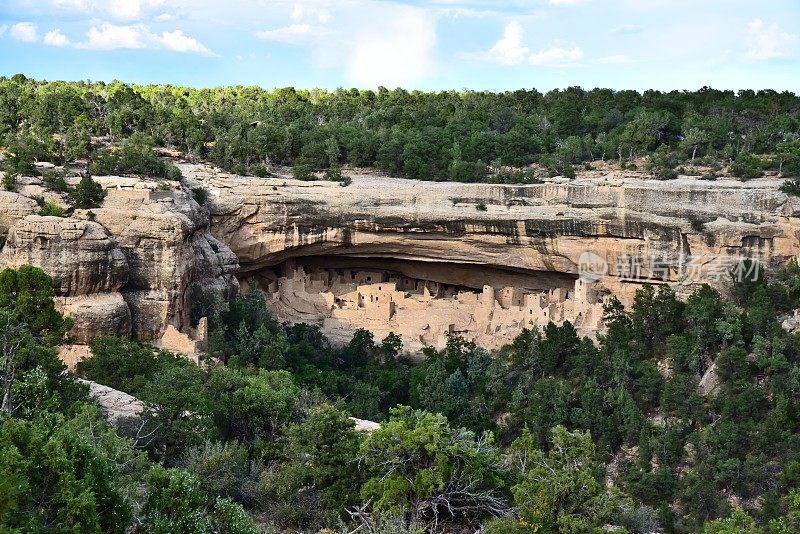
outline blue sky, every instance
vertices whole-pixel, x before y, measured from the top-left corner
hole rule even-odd
[[[0,0],[0,74],[9,76],[19,72],[40,79],[109,80],[201,86],[236,85],[375,88],[380,85],[428,90],[452,89],[501,90],[536,87],[541,90],[571,86],[647,89],[696,89],[706,85],[724,89],[763,88],[800,92],[800,0],[415,0],[399,1],[359,0]]]

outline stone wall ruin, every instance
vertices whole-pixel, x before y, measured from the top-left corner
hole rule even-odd
[[[593,335],[600,326],[605,293],[600,287],[573,277],[557,277],[550,273],[504,271],[483,266],[471,266],[429,262],[394,262],[389,258],[296,258],[274,268],[249,273],[239,281],[244,289],[257,288],[265,292],[269,309],[282,321],[317,324],[333,342],[346,343],[357,328],[370,330],[378,341],[392,332],[402,337],[405,350],[416,352],[427,346],[444,347],[449,333],[456,333],[487,348],[494,348],[510,342],[525,328],[542,327],[552,321],[558,325],[570,320],[582,334]]]

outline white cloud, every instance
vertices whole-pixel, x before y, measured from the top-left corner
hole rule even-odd
[[[529,48],[522,46],[523,34],[523,29],[520,23],[516,21],[512,21],[506,25],[502,38],[495,43],[488,51],[479,55],[482,59],[507,65],[515,65],[523,62],[529,53]]]
[[[151,15],[157,10],[167,3],[167,0],[52,0],[53,5],[58,8],[75,10],[87,12],[91,12],[92,14],[101,13],[115,20],[126,21],[132,21],[141,20]]]
[[[611,55],[607,56],[601,57],[596,60],[598,63],[609,64],[625,64],[634,62],[635,61],[626,55]]]
[[[765,60],[792,57],[797,51],[800,40],[796,34],[792,34],[783,30],[778,24],[774,23],[768,26],[760,19],[755,19],[748,26],[748,34],[749,48],[745,54],[745,58],[753,60]]]
[[[407,6],[395,6],[386,16],[371,26],[365,25],[357,27],[354,39],[355,44],[348,67],[348,76],[351,82],[361,87],[372,87],[383,85],[388,87],[405,86],[419,82],[433,71],[436,42],[436,23],[425,10]]]
[[[1,26],[0,24],[0,37],[1,37],[5,34],[8,29],[8,27],[6,24],[2,24]]]
[[[38,41],[38,29],[36,25],[30,22],[22,22],[14,24],[10,28],[10,35],[15,39],[24,42],[32,43]]]
[[[142,38],[144,33],[144,28],[139,26],[122,26],[105,23],[97,27],[93,26],[87,33],[87,42],[81,44],[80,47],[97,50],[132,49],[144,47],[144,43]]]
[[[172,32],[164,32],[159,36],[152,36],[167,49],[179,52],[188,52],[206,55],[212,55],[211,51],[195,39],[186,35],[180,30],[176,30]]]
[[[50,45],[52,46],[61,47],[69,45],[69,39],[62,33],[60,29],[55,29],[50,31],[44,36],[43,40],[44,44]]]
[[[90,6],[90,2],[87,0],[53,0],[53,4],[57,7],[68,8],[82,10],[87,10]]]
[[[309,40],[323,33],[323,29],[303,23],[304,24],[293,24],[286,27],[262,31],[255,34],[258,38],[273,41],[292,44],[300,44]]]
[[[530,64],[539,65],[548,65],[552,64],[561,65],[567,63],[578,61],[584,57],[583,51],[579,47],[575,46],[568,49],[567,48],[555,47],[537,52],[529,57]]]
[[[310,19],[316,19],[316,21],[322,24],[326,24],[330,19],[330,12],[326,9],[313,6],[297,3],[292,7],[291,18],[294,22],[299,22]]]
[[[176,14],[172,13],[168,13],[164,12],[166,13],[162,13],[155,17],[156,22],[167,22],[175,20],[179,18]]]
[[[95,50],[136,49],[144,48],[163,49],[179,52],[209,55],[215,55],[212,51],[195,39],[184,34],[182,30],[166,31],[159,34],[150,31],[149,27],[142,25],[117,25],[105,23],[98,26],[93,26],[87,33],[87,41],[74,45],[80,48]]]

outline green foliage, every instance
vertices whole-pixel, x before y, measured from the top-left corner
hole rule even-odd
[[[63,150],[63,156],[66,161],[70,161],[80,159],[89,155],[92,149],[90,132],[91,120],[85,115],[81,115],[67,131],[65,136]]]
[[[95,181],[88,175],[84,175],[74,189],[70,191],[70,195],[76,207],[83,209],[98,207],[100,203],[105,196],[105,192],[100,184]]]
[[[47,216],[64,217],[64,210],[61,206],[56,203],[52,201],[46,201],[40,208],[38,214],[42,216]]]
[[[313,174],[313,170],[310,165],[302,163],[296,163],[292,168],[292,174],[294,179],[306,181],[310,181],[315,179]]]
[[[241,507],[228,499],[217,498],[212,504],[208,504],[206,495],[201,491],[200,484],[196,477],[185,471],[177,469],[165,469],[156,465],[150,472],[143,510],[143,532],[157,534],[199,534],[203,533],[238,534],[256,534],[259,530]]]
[[[192,365],[189,361],[166,351],[155,349],[150,345],[114,336],[102,336],[93,340],[90,346],[92,355],[78,364],[78,372],[86,378],[134,395],[139,395],[143,389],[155,376],[173,368],[187,368]]]
[[[34,337],[47,343],[56,343],[62,340],[66,332],[71,326],[71,322],[64,319],[56,310],[53,301],[55,294],[51,278],[39,268],[25,265],[16,270],[7,268],[0,272],[0,309],[8,311],[15,319],[24,324]]]
[[[663,180],[676,179],[678,176],[678,172],[675,168],[679,163],[679,159],[677,155],[671,151],[669,145],[661,145],[649,158],[648,168],[656,179]]]
[[[487,211],[487,207],[485,203],[481,202],[480,202],[476,204],[476,210],[484,212]]]
[[[92,173],[96,175],[106,175],[115,173],[134,174],[150,177],[163,178],[168,180],[179,181],[182,177],[180,170],[172,163],[157,156],[154,152],[154,139],[144,133],[136,131],[125,140],[119,150],[103,149],[93,155],[90,168]]]
[[[595,456],[595,450],[589,434],[584,432],[568,432],[562,425],[553,428],[551,450],[546,454],[534,447],[531,434],[525,433],[512,444],[512,451],[516,459],[523,465],[521,481],[513,487],[514,500],[519,510],[520,524],[535,532],[591,532],[611,522],[624,502],[624,497],[617,492],[605,490],[599,479]]]
[[[782,184],[780,188],[781,192],[785,193],[789,195],[800,196],[800,179],[796,178],[795,179],[785,180]]]
[[[217,427],[222,436],[228,439],[234,439],[249,444],[265,441],[274,444],[279,434],[281,427],[293,418],[299,390],[290,372],[284,371],[276,371],[260,370],[256,373],[246,373],[230,368],[212,370],[209,386],[211,401],[215,409],[213,415]],[[265,452],[271,453],[275,451],[268,448]]]
[[[30,421],[7,418],[0,422],[0,512],[0,525],[14,531],[37,532],[42,531],[123,532],[133,512],[120,487],[116,483],[120,475],[118,467],[99,446],[91,442],[89,432],[77,432],[61,417],[47,417]],[[104,424],[95,421],[100,430]]]
[[[361,489],[362,499],[373,499],[375,508],[393,513],[409,514],[420,519],[436,523],[449,519],[477,520],[494,515],[505,515],[510,511],[506,499],[505,469],[490,432],[479,436],[469,431],[452,429],[444,416],[400,406],[391,410],[390,418],[361,444],[360,453],[369,477]]]
[[[518,170],[537,162],[554,175],[573,176],[576,165],[616,157],[622,163],[665,146],[682,162],[709,161],[747,153],[773,154],[773,164],[787,177],[800,173],[797,120],[798,96],[787,92],[721,91],[705,88],[695,92],[585,90],[575,87],[543,93],[532,89],[500,93],[470,91],[429,93],[402,90],[310,90],[225,87],[207,90],[168,86],[130,86],[125,84],[41,82],[19,77],[0,80],[0,136],[14,159],[8,164],[23,175],[33,172],[33,161],[64,161],[83,158],[91,153],[91,135],[108,135],[123,146],[117,151],[102,150],[92,155],[92,173],[100,175],[119,171],[179,180],[178,168],[157,160],[150,149],[153,145],[176,147],[194,157],[207,157],[227,170],[260,176],[270,164],[294,165],[299,179],[310,179],[312,169],[327,169],[342,165],[375,166],[391,174],[418,179],[533,183],[532,172]],[[671,179],[675,165],[656,169],[654,175]],[[489,172],[488,161],[494,169],[510,165],[517,169]]]
[[[16,186],[18,175],[17,173],[7,169],[4,173],[3,180],[3,186],[6,191],[13,191]]]
[[[264,481],[262,488],[274,498],[273,510],[280,515],[293,518],[293,523],[306,527],[313,526],[317,528],[336,523],[346,508],[358,504],[358,492],[361,482],[357,461],[360,438],[354,430],[354,423],[345,412],[324,403],[312,408],[303,422],[289,426],[284,430],[282,455],[285,459],[278,470]],[[307,506],[311,502],[320,502],[322,507]]]
[[[203,187],[194,187],[191,189],[194,200],[200,205],[205,205],[208,199],[208,190]]]
[[[730,169],[733,176],[737,177],[743,180],[758,178],[763,176],[763,164],[759,158],[749,153],[740,153],[731,165]]]
[[[179,367],[171,367],[155,375],[142,389],[139,396],[145,402],[145,409],[142,417],[146,428],[154,430],[154,438],[148,445],[149,452],[168,466],[176,464],[188,448],[199,445],[214,434],[212,407],[210,396],[204,387],[205,373],[196,366],[191,365]]]

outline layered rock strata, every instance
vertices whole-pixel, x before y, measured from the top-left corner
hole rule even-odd
[[[524,289],[525,276],[548,281],[549,287],[569,286],[579,277],[628,303],[641,283],[667,283],[684,292],[700,281],[724,287],[730,267],[741,257],[757,258],[766,268],[777,268],[800,252],[798,199],[779,192],[780,179],[704,181],[689,177],[660,182],[633,175],[606,174],[525,186],[425,182],[392,178],[369,172],[352,172],[353,183],[345,188],[331,182],[302,182],[283,176],[264,178],[233,176],[207,165],[180,164],[186,180],[181,185],[128,178],[96,177],[109,193],[99,208],[76,211],[68,218],[40,217],[33,193],[44,185],[28,178],[20,192],[0,192],[0,264],[14,267],[28,262],[41,267],[53,276],[62,309],[77,320],[73,338],[83,343],[103,333],[129,334],[140,339],[160,340],[171,325],[169,339],[180,339],[182,346],[195,346],[194,331],[208,293],[233,296],[241,279],[251,283],[287,261],[340,259],[365,270],[382,264],[423,279],[429,276],[421,265],[432,262],[451,266],[438,282],[480,290],[484,287]],[[208,203],[200,207],[189,189],[199,187],[208,190]]]

